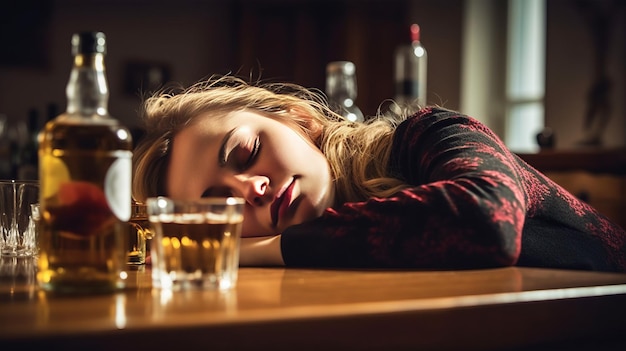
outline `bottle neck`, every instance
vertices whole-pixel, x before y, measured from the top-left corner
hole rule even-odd
[[[104,62],[104,54],[100,53],[93,53],[91,54],[77,54],[74,58],[74,63],[70,75],[66,90],[68,104],[66,112],[70,115],[77,115],[83,117],[108,117],[108,102],[109,94]]]
[[[363,122],[364,118],[363,114],[359,108],[354,104],[357,96],[357,89],[356,80],[353,75],[348,75],[337,72],[332,72],[327,75],[327,80],[326,91],[331,108],[348,120],[354,122]]]
[[[355,80],[353,76],[346,75],[338,73],[334,73],[327,76],[327,85],[326,90],[328,95],[330,99],[335,100],[339,100],[348,99],[355,100],[357,96],[357,88]]]

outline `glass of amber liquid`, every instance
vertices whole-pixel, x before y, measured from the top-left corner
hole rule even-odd
[[[149,224],[146,204],[133,201],[131,207],[131,216],[128,222],[128,239],[127,260],[127,264],[131,266],[137,266],[145,264],[150,251],[148,243],[148,240],[152,239],[152,232]]]
[[[154,232],[151,254],[153,286],[162,289],[182,290],[189,289],[210,289],[227,290],[236,286],[238,273],[240,240],[242,230],[244,202],[243,198],[227,197],[206,198],[191,200],[179,200],[163,197],[147,199],[147,209],[150,226]]]

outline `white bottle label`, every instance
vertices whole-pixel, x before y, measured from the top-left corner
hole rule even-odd
[[[119,157],[111,166],[108,170],[105,179],[104,189],[107,202],[112,211],[119,220],[124,221],[129,221],[131,214],[131,205],[132,197],[131,192],[132,170],[132,153],[128,151],[128,155]]]

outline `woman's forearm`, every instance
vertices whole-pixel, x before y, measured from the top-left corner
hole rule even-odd
[[[240,255],[240,266],[284,266],[284,263],[281,250],[281,235],[279,234],[274,236],[252,237],[241,238]]]

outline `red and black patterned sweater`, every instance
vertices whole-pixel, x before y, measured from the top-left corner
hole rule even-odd
[[[399,125],[394,135],[390,166],[395,175],[413,186],[387,198],[373,198],[364,202],[347,203],[339,207],[327,209],[321,217],[286,229],[282,234],[281,247],[286,266],[313,267],[468,269],[516,265],[526,266],[611,271],[626,271],[626,231],[540,173],[508,150],[497,136],[479,121],[453,111],[437,108],[425,108]]]

